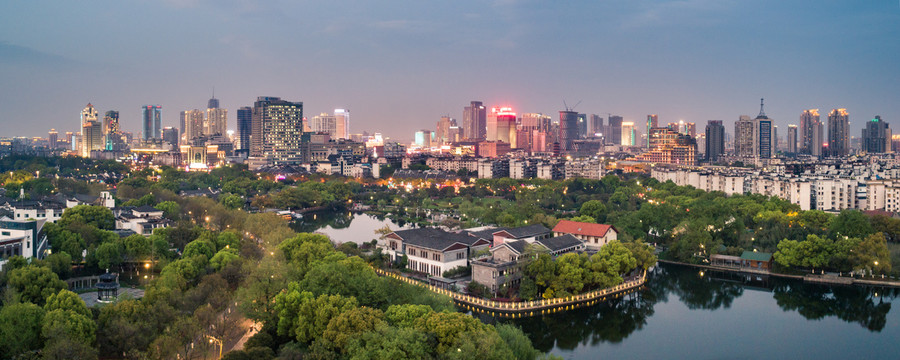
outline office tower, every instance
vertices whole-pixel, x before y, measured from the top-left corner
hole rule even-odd
[[[862,151],[869,153],[886,153],[891,152],[891,146],[892,132],[889,126],[889,124],[883,121],[880,116],[875,116],[875,118],[868,122],[862,132]]]
[[[718,161],[719,157],[724,154],[725,146],[724,138],[725,130],[722,120],[709,120],[705,130],[705,152],[707,160],[711,162]]]
[[[434,139],[434,133],[429,130],[420,130],[415,133],[415,137],[414,141],[417,146],[425,148],[429,148],[432,147],[432,143]]]
[[[108,150],[121,150],[121,135],[119,121],[119,111],[110,110],[105,113],[103,122],[104,128],[103,132],[105,141],[104,149]]]
[[[772,140],[771,144],[772,148],[772,153],[775,154],[778,152],[779,147],[778,126],[773,124],[772,129]]]
[[[162,131],[162,140],[165,142],[170,144],[174,146],[178,146],[179,142],[179,130],[172,127],[164,127]]]
[[[823,143],[822,138],[822,126],[818,109],[808,109],[801,113],[799,130],[799,152],[820,157]]]
[[[577,113],[573,111],[559,111],[559,133],[558,137],[560,145],[560,150],[563,152],[567,152],[574,151],[574,141],[577,137],[578,129],[577,131],[578,122]]]
[[[471,101],[469,106],[464,108],[462,125],[465,138],[469,140],[481,140],[486,138],[486,109],[481,101]]]
[[[609,136],[605,142],[609,144],[620,145],[621,143],[622,124],[623,118],[620,116],[614,115],[610,115],[608,119],[608,132]]]
[[[204,135],[204,112],[201,110],[195,109],[181,112],[182,121],[185,125],[184,133],[183,137],[184,143],[188,143],[193,139],[201,137]]]
[[[684,134],[691,136],[692,138],[696,138],[696,124],[692,122],[689,122],[685,123],[682,121],[683,127],[682,125],[683,131],[682,129],[681,133]]]
[[[651,135],[650,137],[651,132],[650,130],[655,127],[658,127],[658,115],[656,114],[651,114],[647,116],[647,123],[646,125],[648,137],[647,135],[647,143],[648,149],[650,146],[650,141]]]
[[[227,130],[227,109],[219,108],[219,100],[213,97],[208,102],[208,107],[206,111],[206,121],[204,125],[203,134],[206,135],[225,135]]]
[[[590,115],[591,122],[591,128],[589,136],[594,137],[599,135],[596,134],[601,134],[605,131],[604,126],[604,120],[602,116],[594,114]]]
[[[160,139],[161,135],[161,105],[144,105],[142,108],[142,128],[143,140]]]
[[[252,109],[249,107],[242,107],[237,110],[237,132],[236,151],[249,152],[250,144],[251,127],[252,119]]]
[[[337,127],[337,120],[335,116],[327,113],[321,113],[318,115],[312,117],[309,121],[309,130],[313,132],[320,133],[327,133],[333,138],[338,138]]]
[[[90,157],[91,150],[103,150],[103,137],[102,124],[98,119],[98,111],[94,108],[92,104],[88,103],[81,113],[81,138],[80,155],[83,157]]]
[[[451,118],[448,116],[442,116],[437,123],[435,135],[435,140],[440,144],[447,143],[455,141],[453,137],[451,137],[450,131],[451,127],[456,127],[456,120]]]
[[[637,145],[636,133],[635,130],[634,123],[629,121],[630,122],[622,122],[621,127],[621,145],[626,146],[633,146]]]
[[[774,155],[772,143],[773,141],[773,123],[772,119],[769,119],[764,112],[764,99],[761,99],[760,109],[760,113],[754,120],[756,123],[754,129],[754,140],[756,140],[755,148],[755,155],[760,158],[770,158]]]
[[[539,113],[524,113],[521,118],[517,140],[519,148],[529,149],[532,152],[536,152],[545,151],[552,131],[552,117]]]
[[[828,150],[826,156],[835,157],[843,157],[849,154],[850,147],[849,118],[848,112],[843,108],[839,109],[833,109],[828,116],[828,142],[827,146]]]
[[[458,142],[462,140],[462,130],[460,127],[456,126],[450,126],[447,134],[448,142]],[[455,123],[455,119],[453,119],[454,121]]]
[[[289,102],[277,97],[270,97],[260,96],[254,104],[252,115],[250,156],[265,158],[268,163],[279,164],[298,164],[302,162],[301,141],[303,130],[303,102]]]
[[[58,132],[54,129],[52,128],[48,133],[48,148],[52,150],[57,148],[58,144]]]
[[[754,137],[755,133],[754,131],[755,123],[749,116],[741,115],[738,121],[735,122],[734,143],[734,148],[735,156],[740,157],[755,157]]]
[[[697,159],[697,145],[695,139],[687,135],[681,134],[666,127],[651,127],[648,137],[650,140],[648,152],[635,157],[636,160],[657,163],[683,164],[686,165],[696,165]]]
[[[796,154],[798,150],[798,127],[792,124],[788,125],[788,129],[786,141],[787,145],[786,151],[787,153]]]
[[[511,148],[517,148],[516,133],[516,113],[509,107],[492,107],[490,112],[487,116],[486,141],[501,141],[510,144]]]
[[[334,109],[334,116],[336,120],[336,134],[333,136],[338,139],[350,139],[350,131],[349,127],[350,117],[349,110],[343,109]]]
[[[588,125],[587,116],[588,115],[579,113],[578,115],[577,113],[578,123],[578,129],[579,131],[578,138],[585,138],[589,136],[588,131]]]

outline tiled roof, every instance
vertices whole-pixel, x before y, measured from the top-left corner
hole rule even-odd
[[[583,245],[583,242],[571,235],[567,234],[561,236],[545,239],[537,240],[536,243],[538,243],[549,249],[552,252],[563,250],[570,248],[579,246]]]
[[[540,224],[531,225],[520,227],[503,229],[517,239],[529,237],[537,236],[549,233],[550,229],[547,228]]]
[[[744,251],[741,256],[741,259],[748,260],[761,261],[766,262],[771,261],[772,257],[772,253],[757,252],[751,251]]]
[[[601,237],[605,236],[606,234],[612,226],[610,225],[578,222],[567,220],[562,220],[554,227],[553,232]]]
[[[143,213],[150,212],[158,212],[162,210],[160,210],[155,208],[155,207],[147,205],[143,205],[133,209],[133,211],[138,212],[145,212]]]
[[[455,233],[447,232],[443,230],[434,228],[416,228],[418,229],[398,230],[393,233],[401,238],[406,244],[430,249],[442,251],[457,243],[461,243],[467,246],[471,246],[481,239],[461,233]]]

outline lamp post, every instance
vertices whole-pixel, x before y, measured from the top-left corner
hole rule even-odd
[[[219,353],[217,359],[221,359],[222,357],[223,346],[223,342],[219,339],[208,334],[206,335],[209,339],[210,344],[218,344],[219,348]]]

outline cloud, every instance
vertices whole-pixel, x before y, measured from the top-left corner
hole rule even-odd
[[[646,1],[639,5],[640,9],[634,14],[623,18],[622,27],[628,29],[678,25],[693,26],[708,26],[723,22],[721,14],[732,10],[737,2],[733,0],[670,0],[666,1]]]
[[[83,64],[80,62],[61,56],[40,51],[27,47],[0,42],[0,63],[14,65],[21,65],[40,66],[47,67],[54,70],[65,69],[69,69]]]

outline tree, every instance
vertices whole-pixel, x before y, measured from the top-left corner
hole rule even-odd
[[[72,258],[69,254],[64,251],[58,251],[60,252],[55,252],[48,256],[43,260],[43,263],[47,264],[53,272],[57,274],[59,277],[64,278],[68,277],[72,270]]]
[[[584,203],[583,203],[579,213],[581,215],[587,216],[594,219],[594,222],[598,222],[602,223],[606,221],[607,208],[601,201],[597,200],[590,200]]]
[[[536,359],[541,355],[540,351],[535,349],[530,339],[525,335],[521,329],[513,325],[505,324],[497,324],[495,327],[500,337],[510,349],[516,359],[525,360],[532,360]]]
[[[873,273],[878,273],[882,274],[891,272],[891,261],[890,252],[887,247],[886,241],[883,233],[877,233],[868,236],[861,241],[851,256],[851,261],[855,270],[871,269]]]
[[[48,268],[35,266],[31,265],[23,268],[18,268],[9,273],[8,286],[16,291],[24,302],[30,302],[40,306],[44,305],[46,300],[49,296],[67,288],[66,283],[59,279],[57,275]]]
[[[43,319],[42,332],[43,337],[47,339],[48,344],[64,339],[71,339],[73,342],[88,345],[94,343],[96,326],[91,318],[75,311],[58,309],[47,312]]]
[[[0,310],[0,354],[4,354],[4,358],[8,357],[12,358],[25,352],[38,350],[43,347],[43,341],[41,337],[42,322],[45,312],[41,307],[31,303],[21,303],[3,306]]]
[[[376,328],[385,323],[384,318],[384,312],[366,306],[348,310],[330,320],[322,336],[322,340],[326,343],[328,347],[345,353],[347,345],[351,338],[356,337],[363,333],[374,331]]]
[[[122,245],[119,241],[114,242],[107,242],[100,245],[94,253],[95,259],[96,257],[98,267],[102,269],[108,269],[115,266],[119,266],[123,262]]]
[[[240,196],[233,194],[229,194],[224,196],[221,196],[219,200],[222,205],[229,209],[238,209],[243,208],[244,203],[244,199]]]
[[[43,308],[48,313],[55,310],[62,310],[75,312],[89,318],[92,317],[92,314],[78,294],[65,289],[49,296],[46,303]]]
[[[569,219],[569,220],[577,222],[590,223],[596,223],[596,219],[590,216],[584,215],[580,215]]]
[[[65,210],[58,223],[60,226],[65,227],[73,223],[79,222],[93,226],[99,229],[110,230],[114,229],[114,217],[111,210],[105,207],[100,206],[82,205],[79,205]]]
[[[211,267],[217,271],[221,270],[231,262],[240,259],[240,258],[236,249],[226,248],[218,252],[210,259],[209,263]]]
[[[399,327],[410,327],[414,326],[417,320],[433,313],[434,311],[430,306],[426,305],[403,304],[401,305],[390,305],[385,313],[385,318],[391,325]]]
[[[622,242],[623,245],[631,252],[632,256],[636,259],[637,263],[642,269],[647,270],[656,264],[658,258],[654,254],[654,249],[649,245],[639,240],[634,240],[627,242]]]
[[[860,238],[864,238],[874,232],[873,228],[866,215],[859,210],[851,209],[846,209],[841,211],[839,215],[834,217],[830,225],[830,234],[832,238],[838,238],[842,236]]]
[[[436,353],[444,353],[456,344],[459,339],[466,333],[485,329],[487,326],[480,321],[468,315],[462,313],[440,312],[434,312],[425,317],[418,319],[415,323],[414,327],[420,331],[432,334],[437,342]]]
[[[278,335],[289,336],[302,343],[309,343],[321,337],[330,321],[342,313],[356,307],[357,303],[355,298],[335,295],[321,295],[317,297],[307,291],[301,291],[297,283],[291,283],[286,291],[276,296],[275,309],[278,314]]]
[[[184,249],[183,258],[189,258],[197,255],[201,255],[205,256],[207,260],[212,258],[216,253],[216,248],[215,244],[213,244],[206,240],[199,239],[191,242],[186,245]]]
[[[154,207],[157,209],[163,211],[163,215],[167,218],[173,220],[178,220],[181,216],[181,206],[177,203],[173,201],[164,201],[159,203]]]
[[[289,268],[284,262],[278,261],[270,257],[265,257],[258,266],[254,267],[247,276],[242,286],[238,288],[235,297],[239,299],[238,304],[245,315],[249,318],[261,323],[267,323],[277,321],[277,314],[274,310],[274,299],[277,294],[287,287],[287,278],[289,274]]]
[[[151,243],[149,238],[139,234],[135,234],[127,237],[123,240],[126,256],[132,261],[138,261],[147,258],[151,253]]]
[[[381,326],[376,331],[364,333],[355,338],[351,338],[345,349],[347,355],[350,359],[359,360],[394,359],[398,360],[411,359],[432,359],[434,348],[430,343],[427,335],[413,328],[407,327],[395,327]]]

